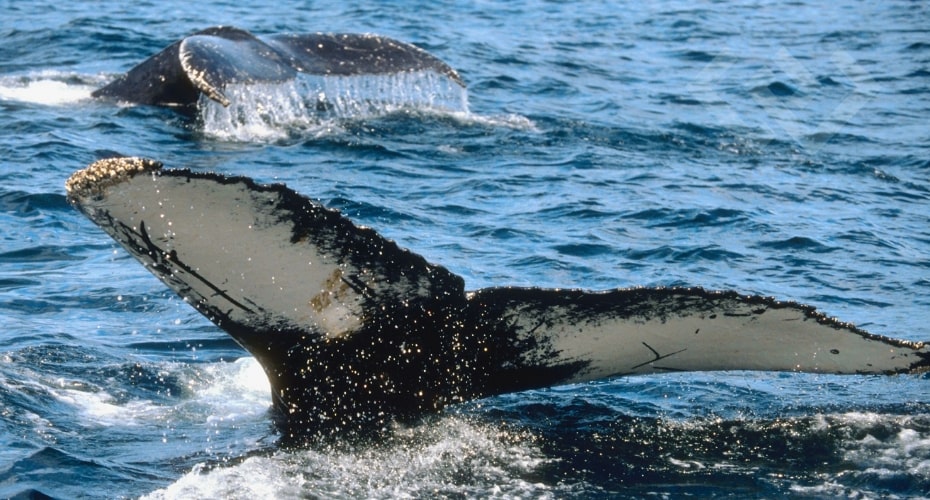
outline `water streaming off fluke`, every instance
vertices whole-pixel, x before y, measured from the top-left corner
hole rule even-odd
[[[418,71],[383,75],[327,76],[300,74],[295,79],[279,83],[227,84],[225,93],[229,100],[229,105],[225,106],[202,95],[198,104],[204,133],[218,139],[240,141],[282,139],[296,133],[304,136],[325,133],[346,119],[363,119],[398,112],[434,113],[467,116],[469,111],[467,90],[446,76],[430,71]]]

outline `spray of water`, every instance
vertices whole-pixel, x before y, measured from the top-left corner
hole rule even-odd
[[[406,110],[447,114],[468,114],[467,91],[448,78],[433,72],[425,71],[383,75],[337,76],[299,75],[296,79],[281,83],[228,84],[224,91],[231,104],[227,107],[202,96],[199,105],[204,134],[218,139],[235,141],[280,140],[296,134],[301,136],[326,134],[338,127],[339,122],[349,119],[363,119]]]
[[[397,439],[386,443],[355,446],[351,445],[278,451],[271,454],[255,455],[233,465],[214,467],[199,464],[176,482],[143,498],[157,500],[200,498],[250,499],[257,498],[460,498],[483,497],[514,498],[556,498],[566,496],[560,487],[538,483],[539,470],[549,462],[532,438],[519,431],[511,431],[449,415],[432,422],[409,429],[399,429]]]

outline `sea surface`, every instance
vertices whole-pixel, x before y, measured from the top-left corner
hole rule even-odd
[[[104,156],[137,155],[160,159],[168,166],[251,176],[262,182],[282,182],[463,276],[469,289],[501,285],[589,288],[683,285],[735,290],[806,303],[873,332],[909,340],[930,340],[930,4],[922,1],[598,2],[412,0],[385,2],[203,1],[76,2],[3,0],[0,18],[0,497],[111,498],[425,498],[930,497],[930,377],[835,376],[746,372],[676,374],[625,378],[500,396],[452,407],[379,441],[283,448],[271,420],[268,388],[260,367],[227,336],[172,293],[66,202],[64,183],[71,173]],[[348,105],[322,112],[292,107],[276,89],[236,98],[234,114],[207,104],[193,120],[167,109],[96,100],[89,93],[186,34],[221,23],[263,33],[329,31],[378,33],[414,43],[455,67],[469,86],[461,92],[428,75],[318,81],[328,96]]]

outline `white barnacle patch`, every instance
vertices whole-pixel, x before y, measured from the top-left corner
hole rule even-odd
[[[159,170],[162,166],[161,162],[140,158],[109,158],[95,162],[87,167],[72,174],[65,184],[66,190],[69,197],[76,198],[99,195],[108,187],[119,183],[139,173]]]
[[[195,54],[188,49],[186,39],[181,45],[179,56],[182,68],[194,86],[210,98],[215,100],[225,106],[229,106],[229,100],[226,98],[221,89],[218,88],[209,80],[206,68],[197,66],[194,62]]]

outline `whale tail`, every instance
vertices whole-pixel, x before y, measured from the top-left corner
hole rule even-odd
[[[930,348],[926,344],[882,337],[827,317],[808,306],[761,297],[693,288],[635,288],[598,292],[499,287],[466,292],[463,279],[282,185],[260,185],[247,178],[165,169],[156,161],[129,158],[102,160],[76,173],[66,182],[69,200],[175,292],[229,334],[262,363],[271,383],[274,403],[290,430],[297,432],[384,425],[394,418],[414,417],[450,404],[495,394],[622,375],[697,370],[771,370],[850,374],[916,373],[930,368]]]
[[[410,44],[382,36],[367,34],[288,34],[259,37],[239,28],[221,26],[205,29],[170,45],[105,86],[93,92],[91,96],[110,98],[134,103],[172,107],[184,110],[195,107],[201,94],[228,107],[230,102],[224,91],[227,84],[271,83],[293,80],[299,72],[310,74],[342,76],[386,74],[419,71],[431,71],[444,75],[463,87],[464,82],[455,70],[431,54]]]

